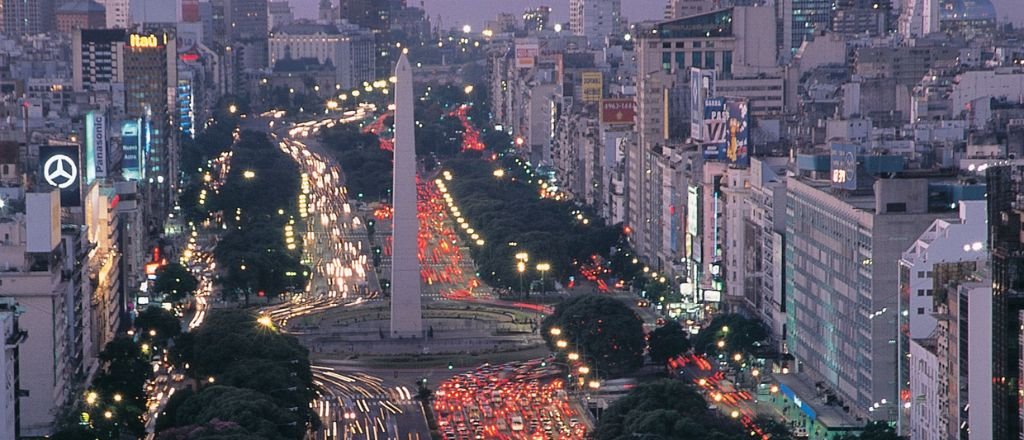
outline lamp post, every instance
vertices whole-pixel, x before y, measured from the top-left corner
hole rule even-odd
[[[550,269],[550,263],[539,263],[536,267],[537,270],[541,272],[541,277],[542,287],[546,293],[545,276],[546,272]]]
[[[520,280],[520,292],[523,293],[524,292],[523,277],[526,270],[526,264],[529,260],[529,256],[527,252],[519,252],[514,255],[517,261],[517,270],[519,274]]]

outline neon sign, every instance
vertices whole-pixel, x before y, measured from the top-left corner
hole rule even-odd
[[[158,36],[152,34],[148,35],[131,34],[129,37],[129,46],[133,48],[156,48],[161,46],[160,42],[157,37]],[[166,35],[164,35],[163,43],[166,44]]]

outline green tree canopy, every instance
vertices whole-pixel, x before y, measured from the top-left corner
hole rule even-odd
[[[665,365],[669,359],[682,354],[689,350],[691,346],[687,332],[683,328],[678,321],[668,321],[650,333],[648,339],[649,355],[654,363],[661,365]]]
[[[135,330],[139,335],[141,339],[152,341],[155,345],[166,347],[167,341],[178,336],[181,332],[181,322],[174,314],[160,307],[154,306],[150,306],[140,312],[134,321]]]
[[[760,342],[768,338],[768,330],[761,321],[738,314],[723,314],[715,317],[710,324],[694,337],[693,344],[696,351],[712,354],[720,352],[728,353],[741,352],[747,353],[755,349]],[[724,347],[718,348],[718,341],[724,341]]]
[[[248,389],[217,385],[207,387],[184,402],[175,413],[176,426],[203,425],[214,421],[231,422],[236,423],[246,433],[269,439],[303,439],[305,428],[305,421],[299,416],[301,412],[281,407],[267,395]]]
[[[154,291],[167,297],[171,301],[179,301],[194,293],[198,285],[198,281],[194,275],[186,268],[182,265],[177,263],[170,263],[158,269],[154,283]]]
[[[691,386],[675,380],[661,380],[641,385],[611,405],[600,418],[594,437],[599,440],[624,440],[636,438],[655,438],[681,440],[734,440],[746,438],[740,425],[708,409],[706,401]]]
[[[543,323],[544,334],[549,345],[554,349],[558,340],[568,341],[568,350],[578,350],[587,362],[592,364],[592,369],[601,377],[619,377],[634,371],[642,366],[645,345],[642,321],[636,313],[625,304],[615,299],[605,296],[587,294],[576,296],[566,300],[557,305],[553,314],[546,318]],[[552,328],[558,328],[559,335],[552,335]]]

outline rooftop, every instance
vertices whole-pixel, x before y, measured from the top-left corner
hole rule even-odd
[[[77,0],[63,5],[57,9],[57,13],[105,13],[105,9],[103,5],[91,0]]]

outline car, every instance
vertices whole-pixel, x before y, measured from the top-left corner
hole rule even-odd
[[[514,416],[511,418],[510,425],[512,431],[517,432],[524,430],[524,425],[522,417],[518,416]]]

